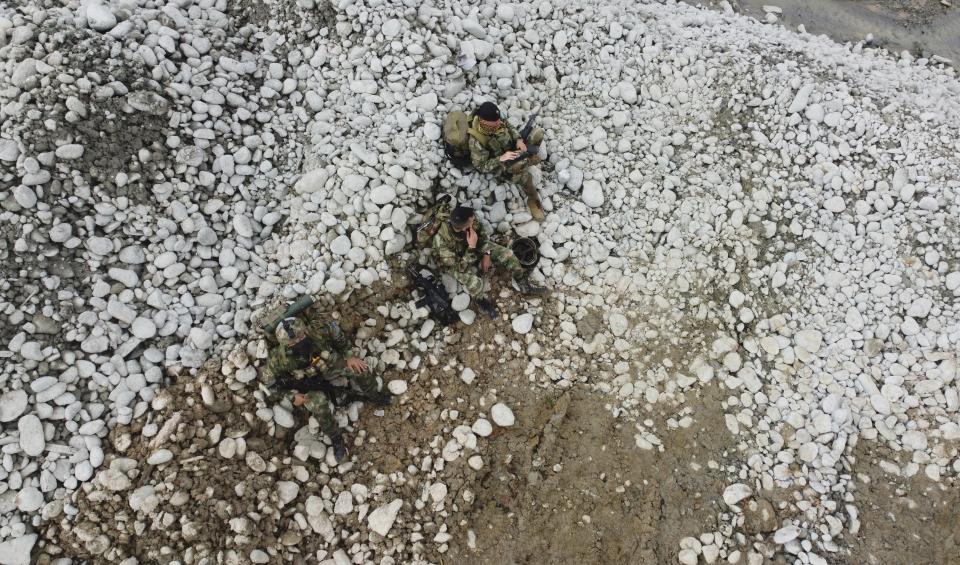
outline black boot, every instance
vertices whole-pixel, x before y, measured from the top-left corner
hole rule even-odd
[[[528,278],[524,278],[520,279],[513,279],[519,290],[523,296],[534,297],[542,297],[548,293],[547,289],[531,284]]]
[[[375,405],[380,406],[386,406],[392,404],[393,395],[387,392],[376,392],[366,398],[369,402]]]
[[[497,310],[493,303],[487,299],[479,299],[476,303],[479,309],[491,319],[497,319]]]
[[[334,453],[335,460],[339,463],[345,458],[347,454],[347,450],[341,434],[339,433],[331,437],[331,441]]]

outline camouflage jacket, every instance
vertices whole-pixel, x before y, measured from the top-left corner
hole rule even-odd
[[[505,152],[516,150],[517,140],[521,137],[516,129],[503,119],[500,127],[492,134],[486,134],[479,129],[479,118],[474,117],[471,126],[471,133],[468,144],[470,152],[471,163],[479,172],[490,173],[501,175],[507,173],[504,165],[499,159]]]
[[[310,320],[308,324],[308,333],[313,345],[310,355],[297,355],[285,346],[277,346],[271,353],[264,368],[260,372],[260,378],[263,383],[269,385],[275,380],[287,378],[298,378],[295,373],[312,367],[315,372],[320,375],[334,368],[350,355],[350,342],[336,323],[316,320]]]
[[[478,241],[474,250],[468,247],[465,234],[455,232],[450,226],[448,222],[444,222],[433,237],[432,246],[435,260],[442,268],[459,272],[466,272],[477,266],[483,254],[487,252],[491,244],[483,226],[479,221],[475,221],[474,228],[478,235]]]

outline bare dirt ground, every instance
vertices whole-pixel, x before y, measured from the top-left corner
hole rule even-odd
[[[697,417],[697,425],[667,433],[663,441],[669,446],[664,453],[638,450],[633,440],[630,423],[614,419],[603,407],[603,400],[591,393],[575,391],[553,396],[521,398],[520,419],[530,424],[504,435],[496,449],[503,453],[480,480],[486,493],[468,515],[477,537],[475,550],[460,542],[450,553],[450,563],[495,564],[672,563],[680,537],[715,528],[716,503],[724,487],[724,476],[717,463],[729,454],[731,439],[723,425],[714,391],[689,403]]]
[[[728,0],[735,11],[764,21],[765,15],[764,6],[777,6],[783,10],[778,20],[791,30],[802,24],[809,33],[824,34],[840,42],[862,42],[869,33],[873,36],[872,45],[884,47],[892,52],[909,51],[916,56],[938,55],[952,60],[954,65],[960,64],[960,11],[952,0]],[[717,7],[721,5],[721,0],[691,0],[687,3]]]
[[[907,563],[918,565],[960,565],[960,493],[946,485],[932,482],[920,474],[908,479],[892,476],[879,467],[880,460],[897,461],[896,454],[875,444],[863,442],[854,451],[858,462],[855,471],[857,490],[855,494],[862,524],[858,537],[850,543],[851,554],[848,562],[872,565]]]

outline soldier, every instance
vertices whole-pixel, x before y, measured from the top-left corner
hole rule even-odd
[[[475,221],[475,214],[472,208],[457,205],[450,214],[449,220],[439,227],[431,242],[436,263],[462,285],[484,313],[492,319],[496,317],[497,311],[493,303],[485,297],[484,280],[477,272],[488,273],[494,264],[509,271],[522,294],[528,296],[540,296],[546,293],[545,289],[531,285],[528,279],[528,273],[509,249],[489,241],[482,225]]]
[[[339,461],[345,456],[346,450],[340,429],[333,415],[330,399],[323,389],[330,390],[334,387],[328,381],[344,377],[354,384],[359,391],[355,396],[378,405],[388,405],[391,401],[391,394],[378,391],[377,379],[368,369],[367,365],[362,359],[350,355],[349,342],[336,323],[313,321],[308,326],[301,318],[291,317],[283,320],[277,325],[276,334],[279,345],[271,354],[265,367],[261,372],[261,380],[293,392],[293,406],[304,406],[317,420],[321,430],[331,438],[335,457]]]
[[[517,130],[501,117],[498,107],[493,102],[483,102],[475,113],[469,132],[469,148],[472,165],[481,172],[495,174],[520,186],[527,198],[527,204],[532,216],[538,221],[542,221],[545,217],[537,191],[529,167],[538,164],[541,159],[536,155],[508,166],[504,163],[515,159],[527,150],[527,143],[537,146],[542,142],[544,134],[543,129],[535,128],[526,139],[521,138]]]

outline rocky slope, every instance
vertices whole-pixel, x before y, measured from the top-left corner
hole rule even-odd
[[[956,492],[960,420],[957,374],[960,214],[960,86],[952,69],[918,60],[676,4],[541,2],[522,4],[356,2],[88,1],[0,5],[0,191],[3,261],[0,396],[0,564],[66,558],[113,562],[437,562],[450,550],[474,552],[473,505],[490,509],[497,475],[561,472],[515,444],[525,435],[544,435],[534,398],[556,403],[569,388],[605,409],[595,415],[631,429],[636,451],[659,458],[672,449],[707,450],[687,473],[703,473],[710,521],[678,522],[679,540],[648,555],[686,563],[841,562],[861,535],[858,485],[882,472]],[[334,465],[324,442],[288,404],[268,405],[254,383],[268,345],[252,330],[269,305],[305,293],[319,296],[318,313],[338,310],[400,404],[381,413],[354,405],[342,415],[357,443],[349,463]],[[497,279],[506,320],[477,319],[464,295],[457,299],[462,325],[441,330],[414,304],[398,273],[412,255],[406,226],[442,190],[476,207],[498,234],[536,237],[543,257],[534,276],[554,289],[550,298],[524,303]],[[539,175],[548,219],[533,223],[514,188],[447,165],[437,143],[446,111],[495,99],[515,123],[538,108],[547,137]],[[712,439],[700,445],[669,439],[691,428]]]

